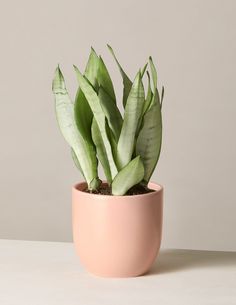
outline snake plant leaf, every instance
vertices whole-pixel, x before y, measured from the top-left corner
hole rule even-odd
[[[150,63],[151,72],[153,83],[153,90],[155,94],[157,92],[156,98],[157,98],[159,103],[161,103],[161,102],[158,89],[157,88],[157,71],[152,59],[152,57],[149,57],[149,65]]]
[[[147,62],[141,71],[141,78],[143,78],[143,77],[148,65],[148,64]]]
[[[93,115],[88,103],[83,93],[80,89],[78,89],[75,100],[74,107],[75,119],[78,129],[79,129],[81,134],[86,141],[91,143],[91,127]]]
[[[98,56],[93,48],[91,46],[91,50],[87,65],[86,66],[84,75],[86,76],[86,77],[90,82],[95,89],[98,89],[98,81],[97,79],[99,67],[99,63],[100,61]]]
[[[112,194],[115,195],[122,196],[120,195],[125,195],[128,190],[135,185],[142,181],[144,177],[144,167],[141,159],[139,155],[136,158],[131,161],[117,174],[112,183]]]
[[[158,103],[162,104],[160,97],[159,92],[157,88],[157,71],[152,59],[151,55],[149,58],[149,62],[151,70],[151,72],[153,83],[153,87],[155,98],[154,100],[157,100]],[[163,96],[162,99],[164,96],[164,91],[162,91]]]
[[[136,132],[136,137],[137,137],[143,124],[143,117],[149,107],[150,106],[153,95],[151,88],[150,81],[150,76],[148,71],[147,70],[148,82],[148,88],[147,95],[145,99],[143,109],[142,114],[140,118]]]
[[[117,159],[117,142],[113,133],[108,124],[107,118],[106,120],[107,122],[106,127],[107,133],[112,149],[113,159],[114,157],[115,163]]]
[[[81,134],[86,141],[92,144],[91,131],[91,126],[92,122],[93,114],[87,101],[81,89],[79,88],[76,95],[74,107],[75,107],[75,117],[76,123]],[[85,72],[84,74],[90,82],[95,88],[98,88],[97,77],[99,65],[99,58],[95,52],[93,48],[91,48],[91,50],[87,65],[86,66]]]
[[[144,113],[142,128],[138,136],[136,144],[136,154],[141,156],[144,166],[145,171],[144,178],[144,183],[148,183],[158,161],[161,149],[162,135],[162,119],[160,103],[158,101],[157,94],[157,90],[152,99],[151,105],[145,114]]]
[[[155,91],[157,87],[157,71],[154,64],[151,55],[149,58],[149,63],[151,71],[153,83],[153,90]]]
[[[93,178],[91,182],[90,180],[89,187],[87,187],[91,190],[95,190],[99,189],[100,186],[102,182],[98,177],[94,178]],[[79,163],[79,161],[73,149],[71,147],[71,152],[72,158],[77,168],[79,169],[83,176],[84,176],[82,169]]]
[[[144,105],[143,110],[143,114],[145,114],[145,113],[149,107],[152,100],[153,94],[151,88],[150,81],[151,83],[150,76],[150,75],[148,71],[147,70],[148,81],[148,85],[147,94]]]
[[[85,141],[79,131],[76,124],[74,116],[74,106],[69,97],[65,84],[64,78],[61,71],[59,67],[56,68],[52,89],[55,97],[56,114],[58,123],[61,131],[65,139],[73,150],[77,158],[89,188],[90,187],[90,183],[94,178],[97,179],[97,163],[96,154],[94,148]]]
[[[152,99],[150,105],[145,105],[144,108],[145,110],[143,118],[141,131],[139,133],[136,144],[136,154],[141,156],[145,168],[144,183],[148,183],[158,161],[161,149],[162,137],[162,125],[161,104],[159,95],[157,87],[157,72],[154,64],[151,57],[149,57],[149,62],[151,70],[153,85],[154,94],[152,95]],[[150,83],[150,77],[149,79],[149,85]]]
[[[106,129],[106,118],[104,113],[98,96],[94,89],[87,79],[82,75],[76,66],[74,66],[79,84],[79,85],[85,96],[88,102],[93,113],[99,128],[103,141],[106,151],[107,156],[109,163],[112,179],[116,176],[117,172],[117,168],[113,157],[111,145],[109,141],[109,140]]]
[[[112,102],[111,98],[107,93],[102,86],[100,86],[98,94],[99,99],[104,113],[108,121],[108,124],[112,131],[114,135],[116,142],[118,142],[119,137],[122,125],[123,120],[119,110],[115,103]]]
[[[99,86],[102,86],[106,92],[110,97],[111,101],[114,103],[116,103],[116,99],[113,85],[109,73],[101,56],[99,58],[99,65],[97,78],[98,80]]]
[[[138,126],[143,109],[144,100],[145,100],[143,83],[142,82],[140,70],[135,78],[134,82],[130,91],[125,109],[124,118],[120,136],[117,147],[117,160],[118,168],[120,169],[127,165],[131,160],[134,148],[135,141],[135,137]]]
[[[100,161],[104,171],[108,184],[110,185],[112,181],[112,177],[110,169],[109,162],[106,150],[101,134],[97,123],[95,119],[93,117],[92,128],[92,138],[96,147],[97,154],[99,161]]]
[[[164,86],[162,86],[161,97],[161,102],[160,100],[161,107],[162,109],[162,105],[164,97]]]
[[[100,186],[102,183],[102,182],[99,178],[95,178],[90,182],[89,189],[92,190],[98,190]]]
[[[111,46],[107,45],[109,50],[111,53],[117,64],[121,74],[123,81],[123,104],[124,108],[125,108],[128,96],[132,86],[132,82],[129,78],[125,72],[117,59],[115,54]]]

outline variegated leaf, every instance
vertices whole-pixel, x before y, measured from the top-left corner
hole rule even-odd
[[[64,78],[58,66],[54,78],[52,87],[55,98],[56,112],[57,120],[61,131],[65,139],[73,150],[77,158],[89,188],[90,184],[94,178],[97,179],[97,163],[96,154],[93,146],[89,145],[84,139],[81,135],[77,127],[74,116],[74,106],[69,97],[65,84]]]
[[[153,97],[150,107],[144,115],[143,120],[142,128],[138,136],[136,146],[136,154],[141,156],[144,166],[145,171],[144,176],[144,181],[147,185],[153,172],[155,168],[159,158],[161,148],[162,136],[162,120],[160,104],[157,99],[157,91]]]
[[[97,123],[95,119],[93,119],[92,126],[92,138],[96,146],[97,155],[99,160],[100,161],[104,171],[108,184],[110,184],[112,180],[112,176],[111,174],[109,162],[105,146]]]
[[[109,96],[111,101],[114,103],[116,103],[116,99],[113,85],[109,73],[101,56],[99,58],[99,65],[98,74],[97,78],[99,86],[103,87],[103,88]]]
[[[131,161],[117,174],[112,183],[112,194],[122,196],[120,195],[125,195],[128,190],[135,185],[142,181],[144,176],[144,169],[142,161],[139,155],[136,158]]]
[[[141,115],[142,115],[144,100],[145,100],[144,93],[144,89],[141,77],[140,71],[135,78],[134,82],[130,91],[125,109],[124,118],[120,136],[117,147],[117,162],[119,169],[123,168],[125,166],[129,163],[131,159],[133,154],[135,141],[135,137]]]
[[[118,142],[119,137],[121,130],[123,120],[122,118],[119,110],[115,103],[112,102],[111,98],[107,93],[102,86],[100,86],[98,94],[99,100],[105,115],[108,121],[108,124],[112,131],[114,135],[116,142]]]
[[[112,179],[114,178],[117,173],[117,168],[113,157],[111,145],[108,138],[106,128],[106,118],[103,110],[98,96],[94,89],[88,81],[80,72],[77,67],[74,66],[79,84],[79,85],[85,96],[88,102],[93,113],[100,131],[106,151],[106,153],[108,158]]]
[[[111,53],[117,64],[121,74],[123,81],[123,104],[124,108],[125,108],[128,96],[132,86],[132,82],[127,75],[121,66],[118,60],[117,59],[115,54],[111,46],[107,45],[109,50]]]
[[[79,88],[76,95],[74,107],[75,107],[75,117],[76,123],[80,132],[84,139],[92,145],[91,130],[91,126],[92,122],[93,114],[87,101],[81,89]],[[87,65],[86,66],[85,72],[84,74],[86,77],[94,87],[94,88],[98,89],[97,74],[98,74],[99,62],[99,58],[95,52],[93,48],[91,48],[91,50]]]

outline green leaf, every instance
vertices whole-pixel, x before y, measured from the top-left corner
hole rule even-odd
[[[102,86],[99,89],[98,96],[104,113],[108,121],[108,124],[112,131],[116,140],[117,143],[118,141],[122,125],[123,120],[119,110],[115,103],[112,102],[111,98],[106,92]]]
[[[111,53],[117,64],[121,74],[123,81],[123,104],[124,108],[125,108],[128,96],[132,86],[132,82],[124,71],[116,57],[116,56],[111,46],[107,45],[109,50]]]
[[[91,127],[93,116],[93,114],[87,101],[83,93],[80,88],[79,88],[76,95],[74,108],[75,106],[75,117],[76,123],[81,134],[87,142],[91,143],[92,145],[91,131]],[[86,77],[95,88],[98,88],[97,77],[99,65],[99,59],[93,48],[91,48],[91,50],[87,65],[86,66],[85,72],[84,74]]]
[[[98,190],[102,182],[99,178],[95,178],[90,182],[89,189],[94,190]]]
[[[156,95],[155,98],[156,101],[161,105],[162,103],[160,99],[159,92],[157,88],[157,71],[155,66],[151,57],[149,57],[149,62],[151,70],[151,73],[152,75],[154,95]],[[164,94],[164,91],[162,91],[162,94]],[[163,95],[162,99],[164,97]]]
[[[144,105],[143,110],[143,115],[146,112],[149,107],[152,100],[153,94],[151,89],[150,80],[150,76],[148,71],[147,70],[148,82],[148,87],[147,94]]]
[[[148,64],[147,62],[141,71],[141,78],[143,78],[145,72],[148,65]]]
[[[108,71],[101,56],[100,55],[99,59],[98,80],[99,86],[102,86],[106,92],[110,97],[111,101],[114,103],[116,103],[116,99],[113,85]]]
[[[144,115],[143,120],[143,126],[138,136],[136,144],[136,154],[141,156],[144,166],[145,172],[144,177],[144,181],[147,185],[158,161],[160,155],[162,138],[162,122],[161,109],[160,104],[157,99],[157,90],[153,97],[150,107]]]
[[[135,137],[141,115],[142,115],[144,100],[145,99],[144,94],[144,89],[141,77],[140,71],[136,76],[128,97],[126,106],[125,110],[123,123],[120,136],[117,147],[117,161],[119,169],[120,169],[127,165],[130,161],[132,157],[134,148],[135,141]]]
[[[149,58],[149,63],[151,70],[152,77],[153,81],[153,91],[155,91],[157,87],[157,72],[151,56]]]
[[[112,177],[110,169],[109,162],[105,146],[97,123],[95,119],[93,119],[92,126],[92,138],[96,147],[97,154],[99,161],[100,161],[104,171],[108,184],[110,184],[112,180]]]
[[[88,102],[93,113],[99,128],[101,135],[106,151],[107,156],[109,163],[112,179],[114,178],[117,173],[117,170],[115,162],[113,157],[111,145],[108,138],[106,128],[106,118],[104,113],[98,96],[93,88],[86,78],[82,75],[76,66],[74,66],[79,84],[79,85],[85,96]]]
[[[138,126],[136,132],[136,137],[137,137],[143,124],[143,117],[149,107],[150,106],[153,95],[152,90],[151,92],[150,80],[150,76],[148,71],[147,70],[148,82],[148,88],[147,95],[145,99],[143,109],[142,114],[139,120]]]
[[[97,177],[93,179],[92,180],[89,184],[88,187],[88,189],[92,190],[96,190],[100,187],[101,183],[101,180]],[[77,168],[79,169],[83,176],[84,176],[82,169],[79,163],[79,161],[73,149],[71,147],[71,152],[72,158]]]
[[[91,110],[83,93],[80,89],[77,92],[74,105],[75,119],[77,126],[80,131],[81,134],[86,141],[91,143],[91,127],[93,115]]]
[[[95,89],[99,88],[98,87],[98,82],[97,78],[99,67],[99,58],[94,49],[91,46],[91,50],[87,65],[86,66],[84,75],[86,76],[86,77],[90,82]]]
[[[154,64],[150,56],[149,61],[150,66],[153,84],[154,95],[150,94],[147,95],[152,96],[151,103],[144,106],[144,114],[143,118],[141,131],[139,133],[136,144],[136,154],[141,156],[144,166],[145,172],[144,179],[144,183],[148,183],[158,161],[160,155],[162,139],[162,123],[161,106],[159,94],[157,88],[157,72]],[[150,86],[150,78],[149,80],[149,88]],[[151,91],[151,87],[149,90]]]
[[[161,103],[160,101],[161,107],[162,109],[162,105],[164,97],[164,86],[162,86],[161,99]]]
[[[112,183],[112,194],[115,195],[120,196],[125,195],[128,190],[133,186],[137,184],[143,180],[144,174],[144,168],[140,156],[137,156],[136,158],[131,161],[117,174]]]
[[[58,66],[54,77],[52,89],[55,97],[56,113],[58,123],[61,131],[65,139],[73,150],[77,158],[88,186],[92,180],[97,177],[97,163],[96,154],[94,148],[85,141],[81,135],[77,127],[74,116],[74,106],[69,97],[65,84],[64,78]]]
[[[114,135],[112,131],[108,125],[108,122],[106,125],[107,134],[112,148],[112,152],[114,160],[116,161],[117,159],[117,142]]]

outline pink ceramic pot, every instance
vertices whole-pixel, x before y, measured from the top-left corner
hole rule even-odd
[[[149,188],[154,189],[154,192],[141,195],[127,196],[115,196],[97,195],[86,193],[82,191],[86,186],[86,183],[79,183],[73,187],[73,237],[76,250],[82,263],[89,272],[99,276],[110,277],[129,277],[141,275],[145,273],[149,270],[157,255],[160,247],[162,231],[163,191],[162,186],[152,183],[149,184]]]

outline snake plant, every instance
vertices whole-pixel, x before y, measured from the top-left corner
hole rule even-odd
[[[147,186],[159,158],[162,139],[162,121],[161,108],[164,95],[164,87],[160,95],[157,86],[157,72],[151,57],[148,59],[150,74],[147,70],[147,64],[138,71],[132,82],[118,61],[112,48],[107,46],[120,70],[123,82],[123,97],[124,115],[121,114],[116,102],[115,92],[111,78],[102,57],[97,55],[92,47],[85,72],[81,73],[75,65],[74,67],[78,83],[78,88],[75,101],[71,100],[67,91],[64,78],[59,66],[56,69],[52,87],[55,98],[56,114],[60,129],[65,139],[71,148],[72,158],[86,181],[90,191],[94,191],[99,189],[101,182],[98,176],[98,162],[100,162],[113,195],[125,195],[130,188],[138,184]],[[147,77],[147,90],[146,95],[143,82],[145,74]]]

